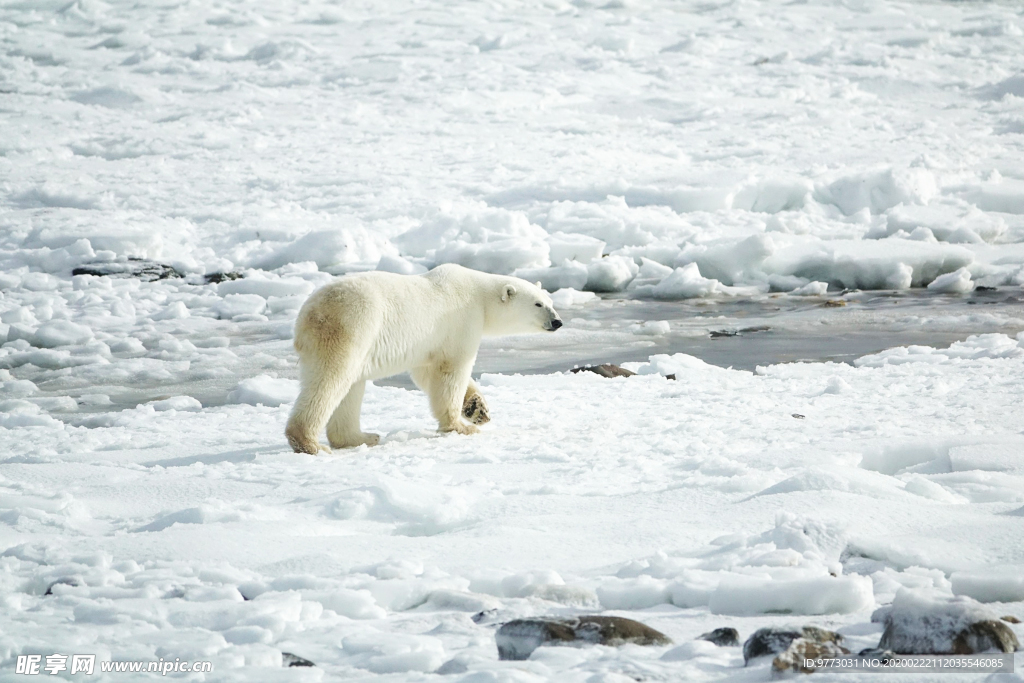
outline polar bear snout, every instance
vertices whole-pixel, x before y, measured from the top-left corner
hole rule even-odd
[[[555,331],[563,326],[563,322],[557,318],[555,318],[550,321],[549,326],[549,331]]]

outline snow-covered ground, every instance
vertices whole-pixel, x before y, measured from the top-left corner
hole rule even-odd
[[[240,2],[0,0],[0,678],[13,677],[17,654],[97,654],[99,660],[212,660],[210,680],[579,681],[768,679],[768,659],[744,668],[740,651],[690,640],[718,626],[816,625],[840,629],[852,650],[877,645],[882,626],[868,618],[903,586],[986,601],[995,613],[1024,616],[1024,319],[1020,288],[1024,280],[1024,11],[1018,3],[782,2]],[[295,393],[291,330],[297,308],[312,289],[341,273],[378,268],[415,274],[444,261],[531,278],[551,289],[568,325],[556,335],[490,341],[480,355],[484,371],[550,371],[578,360],[633,360],[638,377],[607,379],[588,374],[482,375],[494,420],[476,437],[437,436],[423,396],[395,385],[368,388],[363,424],[384,436],[382,446],[314,458],[289,453],[282,425]],[[493,631],[509,618],[585,612],[630,615],[670,635],[676,647],[540,648],[528,662],[498,662]],[[715,331],[769,326],[777,349],[879,325],[927,345],[843,346],[853,363],[767,364],[751,350],[730,370],[677,354]],[[155,280],[71,275],[74,268],[133,268],[166,264],[184,276]],[[929,288],[909,310],[843,288],[902,290]],[[315,668],[281,668],[283,651],[313,660]],[[243,276],[208,284],[212,272]]]

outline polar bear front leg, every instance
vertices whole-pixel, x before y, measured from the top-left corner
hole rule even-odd
[[[358,381],[353,383],[348,393],[333,412],[327,424],[327,435],[331,448],[350,448],[365,445],[373,446],[379,444],[380,436],[376,434],[362,432],[360,426],[360,411],[365,389],[365,381]]]
[[[488,406],[478,387],[471,378],[468,383],[463,403],[462,414],[468,421],[474,424],[479,425],[485,424],[490,421]]]
[[[429,397],[432,411],[439,424],[439,432],[455,432],[468,435],[478,433],[479,429],[474,425],[465,423],[462,418],[462,411],[470,379],[471,363],[459,366],[447,361],[442,361],[419,374],[424,375],[422,383],[417,382]]]

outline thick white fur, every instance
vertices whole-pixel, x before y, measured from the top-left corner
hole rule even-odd
[[[379,443],[379,436],[360,431],[360,410],[366,381],[409,371],[414,382],[429,396],[431,408],[441,430],[471,435],[479,430],[462,419],[463,405],[480,405],[486,422],[486,409],[470,375],[482,337],[555,330],[562,324],[548,295],[538,286],[517,278],[488,274],[448,264],[417,276],[372,272],[342,277],[314,292],[299,311],[293,343],[299,356],[300,391],[285,431],[293,450],[313,454],[327,449],[318,442],[325,424],[330,446],[338,448]]]

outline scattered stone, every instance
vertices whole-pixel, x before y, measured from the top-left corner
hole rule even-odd
[[[82,581],[76,577],[62,577],[52,582],[47,588],[44,594],[46,596],[53,595],[53,587],[60,585],[66,585],[72,587],[78,587],[82,585]]]
[[[229,272],[217,272],[204,275],[205,282],[208,284],[218,284],[225,281],[229,281],[241,279],[245,276],[242,273],[235,271]]]
[[[471,617],[472,621],[477,624],[485,624],[493,622],[498,613],[497,607],[492,609],[489,609],[478,612]]]
[[[740,645],[738,632],[735,628],[727,627],[722,627],[700,635],[697,639],[708,641],[720,647],[737,647]]]
[[[974,291],[977,292],[991,292],[998,291],[997,287],[989,286],[977,286]]]
[[[845,301],[836,299],[831,299],[825,301],[822,305],[825,307],[844,307],[848,304]]]
[[[1020,624],[1021,620],[1014,616],[1010,615],[1006,615],[999,618],[1003,621],[1014,624]]]
[[[542,618],[518,619],[505,624],[495,633],[500,660],[527,660],[534,650],[543,645],[564,645],[577,647],[596,644],[618,646],[629,643],[645,646],[672,644],[671,640],[660,632],[634,620],[611,616],[583,616],[576,618]]]
[[[124,261],[107,262],[88,264],[72,269],[72,275],[87,275],[125,279],[130,278],[135,278],[148,282],[167,279],[185,278],[185,274],[171,266],[135,257],[131,257]]]
[[[872,621],[885,623],[885,629],[877,647],[899,654],[974,654],[991,650],[1013,652],[1020,648],[1018,639],[1008,625],[994,616],[979,603],[963,596],[951,599],[932,596],[905,588],[898,591],[891,605],[881,608],[872,615]]]
[[[805,415],[797,413],[792,413],[792,417],[796,419],[805,419],[806,417]]]
[[[313,667],[316,665],[313,662],[300,656],[287,652],[282,652],[282,667]]]
[[[737,329],[711,330],[709,335],[713,338],[742,336],[744,334],[768,331],[772,328],[764,325]]]
[[[752,659],[763,656],[784,653],[795,640],[802,639],[818,644],[829,643],[837,645],[842,642],[842,636],[837,633],[809,625],[798,630],[773,627],[766,627],[759,629],[747,639],[743,646],[743,651],[745,666]]]
[[[849,654],[849,650],[830,641],[820,642],[804,638],[797,638],[791,642],[787,649],[773,659],[772,666],[774,672],[781,673],[791,670],[803,673],[812,673],[815,668],[805,666],[805,660],[826,659],[833,659],[839,656]]]
[[[676,374],[672,373],[665,376],[665,379],[670,380],[676,380],[677,378]]]
[[[953,653],[961,655],[973,654],[993,650],[1009,653],[1015,652],[1019,647],[1019,642],[1013,631],[1002,621],[993,619],[975,622],[956,635],[953,641]]]
[[[613,364],[603,364],[595,366],[585,366],[571,369],[573,374],[585,371],[592,372],[606,378],[621,377],[628,377],[633,376],[637,373]]]

